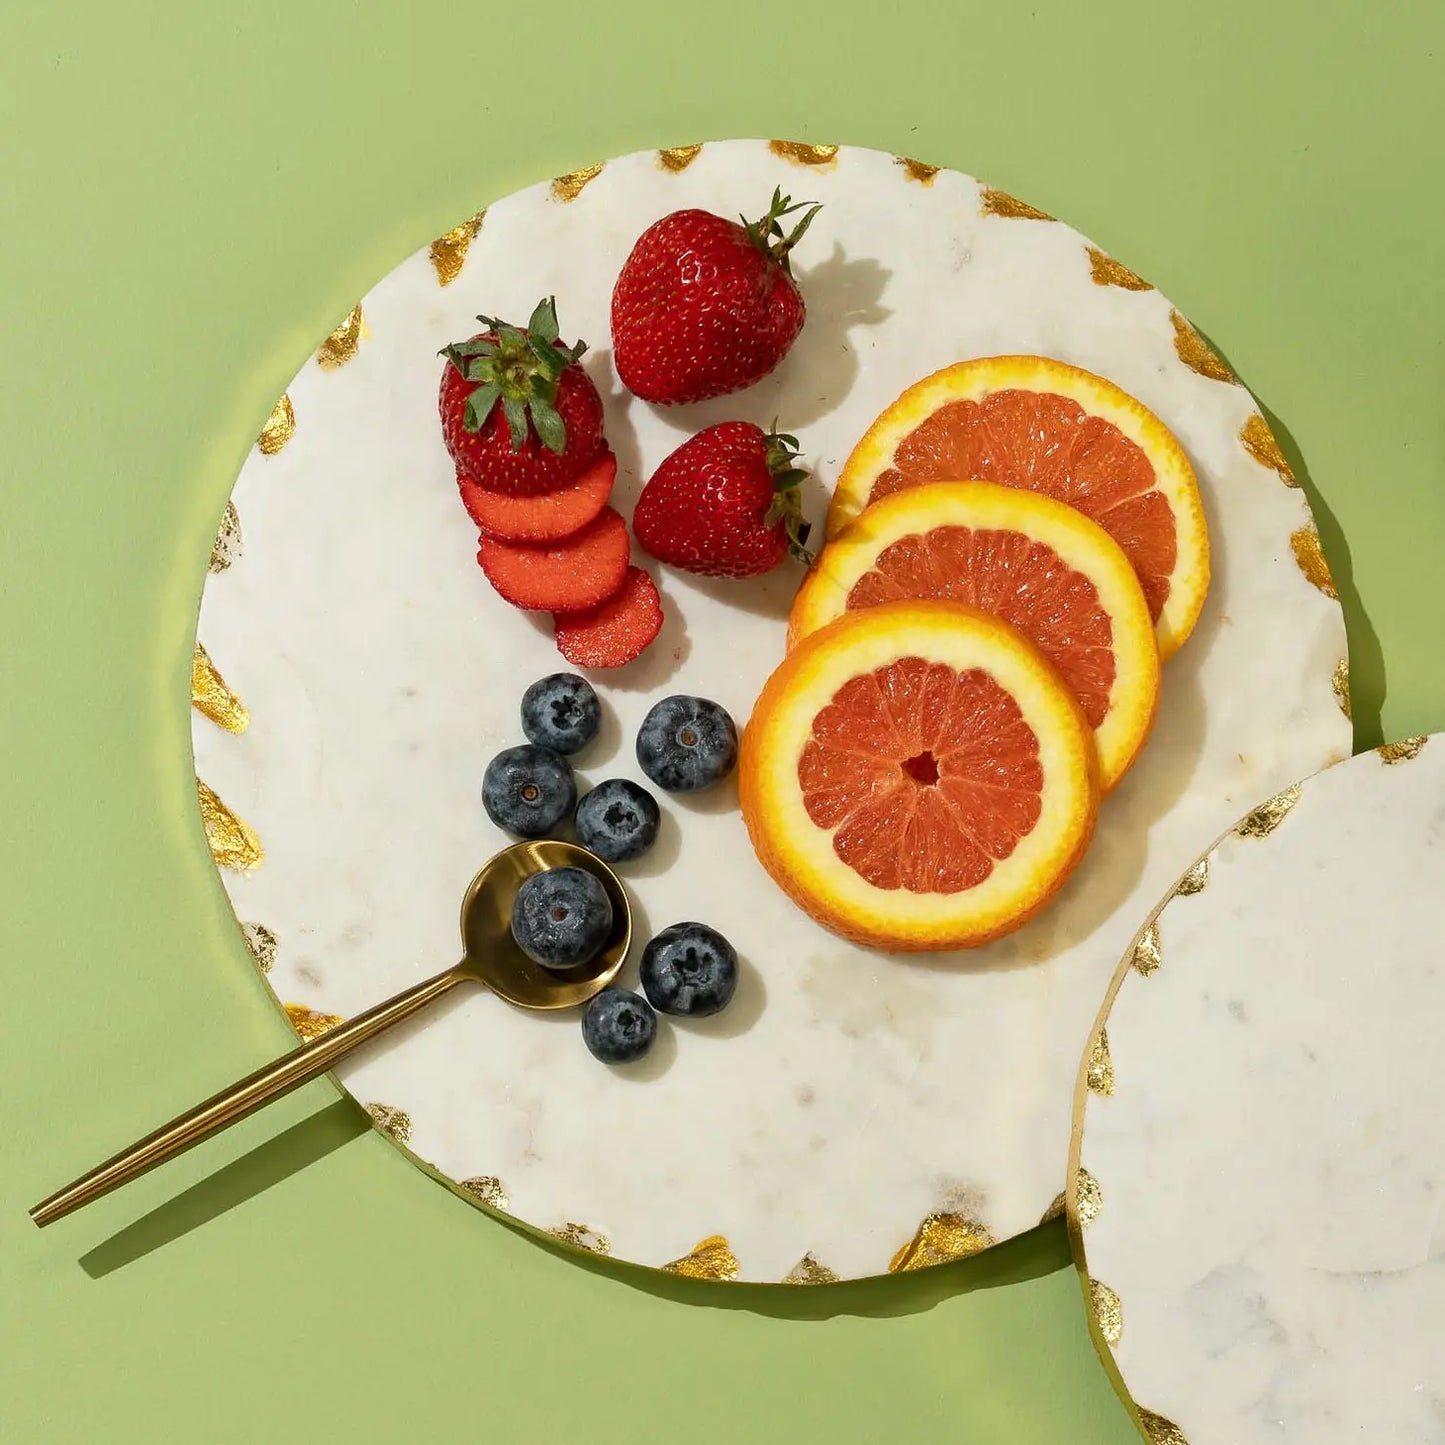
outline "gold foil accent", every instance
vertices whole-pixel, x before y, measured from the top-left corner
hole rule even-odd
[[[1175,335],[1174,344],[1177,355],[1184,364],[1199,375],[1222,382],[1231,383],[1236,380],[1231,369],[1217,353],[1213,350],[1194,327],[1176,310],[1171,310],[1171,320]]]
[[[382,1103],[370,1103],[364,1106],[379,1130],[403,1146],[410,1142],[413,1126],[412,1119],[408,1113],[396,1107]]]
[[[1111,1347],[1119,1342],[1123,1332],[1122,1304],[1117,1293],[1101,1281],[1091,1277],[1089,1281],[1092,1306],[1103,1338]]]
[[[248,710],[215,668],[204,646],[197,641],[194,649],[191,688],[191,703],[199,712],[226,730],[236,734],[244,733],[249,724],[250,716]]]
[[[603,170],[603,163],[598,163],[555,178],[551,183],[551,194],[554,199],[563,202],[573,202],[588,184]]]
[[[1153,290],[1153,286],[1124,265],[1096,247],[1088,246],[1087,251],[1092,279],[1097,285],[1109,285],[1132,291]]]
[[[829,165],[835,161],[839,147],[833,144],[815,144],[774,139],[769,142],[769,149],[775,155],[802,165],[818,167]]]
[[[608,1238],[584,1225],[568,1222],[550,1231],[551,1235],[563,1243],[575,1248],[605,1256],[610,1255],[611,1244]]]
[[[1014,219],[1025,219],[1049,221],[1055,220],[1051,215],[1016,198],[1003,191],[984,186],[982,193],[982,214]]]
[[[277,938],[273,931],[263,925],[255,923],[241,924],[246,942],[260,971],[264,974],[269,974],[274,964],[278,943]]]
[[[257,444],[262,453],[269,456],[278,453],[293,436],[296,423],[294,409],[288,394],[283,393],[258,436]]]
[[[499,1178],[495,1176],[476,1176],[460,1180],[457,1186],[492,1209],[505,1212],[509,1209],[509,1200]]]
[[[367,333],[360,303],[358,303],[323,342],[316,352],[317,363],[324,369],[335,369],[350,361],[357,353],[362,339]]]
[[[1209,857],[1206,855],[1185,874],[1175,889],[1175,896],[1184,897],[1194,896],[1203,891],[1207,885],[1209,877]]]
[[[1087,1169],[1080,1166],[1076,1176],[1076,1208],[1081,1226],[1086,1227],[1097,1218],[1102,1208],[1102,1197],[1098,1181]],[[1059,1193],[1039,1222],[1044,1225],[1063,1215],[1066,1208],[1066,1193]]]
[[[1324,556],[1318,534],[1313,525],[1306,525],[1293,532],[1290,538],[1291,548],[1299,569],[1308,581],[1328,597],[1335,599],[1338,595],[1328,564]]]
[[[1152,975],[1159,967],[1162,961],[1158,919],[1150,923],[1134,947],[1131,965],[1136,972],[1145,977]]]
[[[1348,721],[1352,718],[1352,709],[1349,678],[1349,664],[1347,659],[1341,659],[1337,664],[1332,674],[1332,688],[1341,711]]]
[[[255,868],[264,860],[264,850],[255,832],[229,809],[205,783],[197,778],[198,801],[207,839],[214,862],[219,866],[245,871]]]
[[[304,1005],[292,1003],[284,1004],[285,1011],[292,1028],[305,1041],[309,1042],[317,1038],[345,1021],[338,1015],[315,1011]]]
[[[955,1213],[932,1213],[925,1218],[912,1239],[895,1253],[889,1264],[889,1273],[907,1272],[972,1256],[990,1247],[996,1242],[986,1226]]]
[[[1381,746],[1375,749],[1385,765],[1395,765],[1412,760],[1418,756],[1428,741],[1427,736],[1417,736],[1396,741]]]
[[[1265,419],[1260,413],[1254,413],[1245,423],[1240,434],[1240,440],[1251,456],[1262,465],[1275,471],[1286,486],[1298,489],[1300,484]]]
[[[908,157],[895,156],[895,163],[902,167],[908,179],[925,186],[930,186],[941,169],[940,166],[928,164]]]
[[[702,143],[660,149],[658,153],[658,163],[663,169],[675,173],[679,173],[684,170],[695,160],[702,150]]]
[[[1277,829],[1299,800],[1301,793],[1301,785],[1296,783],[1262,804],[1246,816],[1236,827],[1234,831],[1236,837],[1258,839],[1267,837]]]
[[[1178,1426],[1166,1418],[1142,1407],[1135,1405],[1150,1445],[1189,1445],[1188,1440]]]
[[[243,542],[238,514],[233,502],[228,498],[211,552],[208,569],[211,574],[218,574],[229,568],[242,552]]]
[[[686,1256],[662,1266],[663,1271],[688,1278],[715,1281],[726,1281],[735,1279],[740,1270],[740,1265],[724,1236],[716,1235],[704,1239]]]
[[[484,208],[430,243],[429,256],[440,285],[448,286],[460,275],[469,248],[481,230],[486,213]]]
[[[1106,1029],[1101,1027],[1091,1047],[1086,1072],[1086,1083],[1090,1091],[1102,1096],[1112,1096],[1115,1091],[1115,1076]]]
[[[820,1285],[836,1282],[838,1277],[835,1272],[819,1261],[812,1253],[808,1251],[784,1278],[783,1283],[791,1285],[806,1286]]]

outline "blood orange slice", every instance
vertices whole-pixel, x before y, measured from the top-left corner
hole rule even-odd
[[[778,884],[820,924],[854,941],[895,950],[935,950],[979,945],[1017,928],[1048,901],[1080,860],[1092,835],[1098,800],[1095,746],[1078,703],[1040,653],[1005,622],[955,603],[905,600],[846,613],[799,643],[765,685],[743,737],[739,776],[742,813],[759,860]]]
[[[873,504],[824,548],[796,597],[789,623],[790,644],[802,639],[845,612],[908,598],[933,598],[962,603],[1001,617],[1037,646],[1072,691],[1095,733],[1103,790],[1111,788],[1134,761],[1152,726],[1159,694],[1160,666],[1154,628],[1142,588],[1124,552],[1103,528],[1072,507],[1040,494],[983,481],[912,487]]]
[[[1209,585],[1208,530],[1192,466],[1175,437],[1151,411],[1112,383],[1079,368],[1038,356],[999,356],[957,363],[917,382],[884,411],[854,449],[840,475],[829,516],[829,533],[839,531],[871,502],[908,487],[940,481],[986,480],[1048,494],[1083,511],[1114,537],[1135,567],[1156,624],[1161,654],[1167,659],[1185,641],[1197,620]]]

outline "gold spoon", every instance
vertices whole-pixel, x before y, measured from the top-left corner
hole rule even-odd
[[[494,856],[471,881],[460,910],[464,957],[455,966],[375,1006],[279,1058],[162,1127],[32,1208],[31,1218],[42,1227],[117,1188],[332,1067],[339,1059],[463,983],[482,983],[508,1002],[526,1009],[553,1010],[584,1004],[616,978],[630,946],[631,918],[627,894],[616,876],[596,855],[572,843],[542,840],[517,843]],[[513,941],[510,924],[513,899],[523,880],[535,873],[562,866],[583,867],[603,883],[613,910],[613,928],[600,955],[582,968],[553,972],[534,963]]]

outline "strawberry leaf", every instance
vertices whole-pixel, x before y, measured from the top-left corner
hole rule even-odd
[[[571,362],[567,351],[556,346],[553,342],[534,333],[529,332],[528,339],[529,348],[549,378],[556,380]]]
[[[500,387],[493,382],[479,387],[468,396],[463,424],[465,429],[472,432],[480,431],[485,424],[501,394]]]
[[[549,345],[558,339],[559,329],[556,314],[554,297],[548,297],[539,301],[528,323],[527,330],[530,336],[535,339],[539,338]]]
[[[532,424],[544,447],[557,454],[562,454],[566,445],[566,431],[561,416],[549,400],[538,398],[532,401],[529,408]]]
[[[510,433],[513,452],[520,451],[525,444],[528,434],[527,406],[523,401],[515,397],[503,394],[502,403]]]

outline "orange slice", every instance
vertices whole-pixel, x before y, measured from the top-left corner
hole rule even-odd
[[[739,778],[742,814],[760,861],[778,884],[820,924],[856,942],[896,950],[933,950],[980,945],[1018,927],[1047,902],[1080,860],[1092,835],[1098,800],[1096,749],[1078,702],[1038,651],[1005,622],[955,603],[905,600],[846,613],[800,642],[764,686],[742,741]]]
[[[840,475],[829,516],[829,533],[839,531],[871,502],[910,486],[941,481],[986,480],[1046,493],[1083,511],[1113,536],[1133,563],[1157,626],[1161,655],[1167,659],[1183,644],[1197,621],[1209,584],[1208,530],[1192,466],[1175,437],[1147,408],[1113,384],[1080,368],[1038,356],[1000,356],[958,363],[937,372],[905,391],[877,420],[854,449]]]
[[[962,603],[1003,618],[1039,649],[1075,695],[1095,734],[1103,790],[1109,790],[1132,764],[1153,725],[1160,687],[1160,663],[1153,624],[1142,588],[1124,552],[1102,527],[1068,505],[1041,494],[985,482],[966,482],[909,488],[872,505],[823,549],[796,597],[788,625],[791,644],[847,611],[908,598],[933,598]]]

